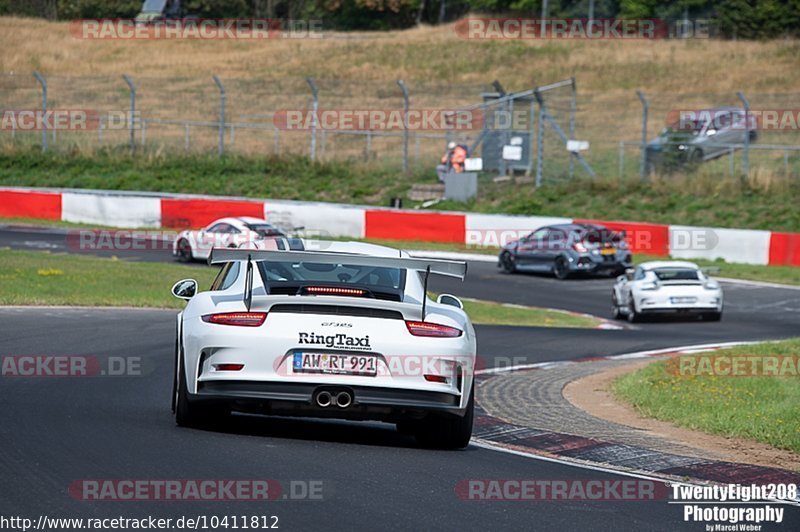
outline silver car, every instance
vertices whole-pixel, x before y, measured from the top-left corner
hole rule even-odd
[[[659,136],[647,145],[647,158],[651,165],[674,162],[679,163],[706,161],[729,153],[731,149],[738,149],[743,145],[748,135],[751,141],[755,141],[757,137],[756,125],[752,118],[746,125],[744,109],[735,107],[721,107],[694,111],[689,117],[685,116],[663,129]]]

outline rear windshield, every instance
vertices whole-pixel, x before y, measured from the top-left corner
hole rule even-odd
[[[247,226],[250,230],[254,231],[260,235],[265,237],[272,236],[283,236],[283,234],[280,230],[273,226],[268,224],[247,224]]]
[[[166,4],[167,0],[147,0],[144,4],[142,8],[142,12],[162,12]]]
[[[622,238],[619,233],[606,229],[599,230],[591,229],[585,232],[582,236],[582,241],[593,244],[616,244],[620,242]]]
[[[400,300],[405,287],[406,273],[405,269],[341,264],[324,264],[304,262],[272,262],[262,261],[257,264],[262,278],[270,293],[292,295],[301,292],[301,288],[312,286],[322,286],[331,287],[344,286],[364,289],[374,298]]]
[[[679,269],[671,268],[669,269],[656,269],[654,272],[658,279],[662,281],[681,280],[699,280],[698,274],[697,270],[689,269]]]
[[[678,131],[690,131],[696,133],[700,132],[706,124],[705,120],[701,119],[686,119],[684,120],[675,122],[669,126],[671,130]]]

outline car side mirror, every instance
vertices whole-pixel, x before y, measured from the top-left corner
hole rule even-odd
[[[625,270],[625,278],[629,281],[633,280],[634,274],[634,270],[630,268],[629,268]]]
[[[178,299],[189,300],[196,295],[198,287],[197,281],[193,279],[183,279],[174,284],[171,290],[172,295]]]
[[[440,294],[437,298],[437,303],[453,306],[462,309],[464,308],[461,300],[455,296],[448,294]]]

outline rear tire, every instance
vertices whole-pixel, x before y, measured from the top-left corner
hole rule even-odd
[[[553,268],[553,273],[556,278],[560,280],[564,280],[568,278],[570,274],[568,265],[566,259],[563,257],[556,257]]]
[[[612,317],[616,320],[620,320],[624,318],[617,301],[615,292],[612,291]]]
[[[506,251],[501,254],[500,261],[504,271],[509,274],[514,274],[517,270],[516,265],[513,257],[509,251]]]
[[[184,427],[192,427],[196,428],[217,426],[227,419],[228,410],[224,405],[214,404],[203,404],[192,401],[186,388],[186,380],[183,364],[180,364],[179,378],[176,384],[177,387],[175,415],[176,425]]]
[[[463,417],[448,415],[435,415],[422,421],[416,426],[415,435],[417,442],[424,447],[440,449],[462,449],[468,445],[472,434],[474,411],[474,384],[471,392],[466,411]]]

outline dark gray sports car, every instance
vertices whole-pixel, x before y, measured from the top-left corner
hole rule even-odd
[[[564,279],[576,273],[619,275],[632,266],[632,257],[624,237],[624,233],[615,232],[601,225],[583,224],[563,224],[539,228],[527,236],[504,246],[499,255],[498,266],[508,273],[521,272],[531,272],[552,273],[559,279]]]

